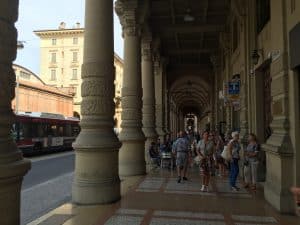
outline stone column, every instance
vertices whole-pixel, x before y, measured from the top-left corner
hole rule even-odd
[[[122,143],[119,156],[119,174],[123,176],[144,175],[146,171],[145,156],[145,137],[142,128],[142,92],[141,69],[141,52],[140,29],[137,13],[138,9],[138,0],[126,1],[118,0],[116,4],[116,10],[119,16],[123,28],[124,42],[124,64],[123,77],[122,100],[122,122],[121,126],[122,130],[119,135],[119,138]]]
[[[170,114],[169,115],[170,111],[170,106],[169,95],[167,87],[167,74],[165,74],[164,81],[164,108],[165,110],[164,119],[165,117],[164,121],[164,125],[165,131],[168,135],[170,132],[170,116],[169,118]]]
[[[113,131],[114,103],[114,60],[113,27],[113,5],[112,1],[86,0],[85,29],[84,58],[82,68],[82,102],[81,107],[82,119],[80,123],[81,127],[81,131],[73,146],[76,152],[75,169],[75,177],[73,182],[72,197],[74,202],[80,204],[100,204],[113,202],[120,199],[120,180],[118,174],[118,150],[121,145]]]
[[[20,194],[23,177],[30,168],[30,161],[23,159],[22,154],[18,149],[12,138],[11,132],[11,128],[15,118],[14,114],[11,107],[11,102],[15,96],[15,92],[16,78],[15,73],[12,67],[12,62],[16,59],[17,41],[17,31],[15,27],[15,23],[18,17],[18,0],[5,0],[0,2],[0,73],[0,225],[20,225]]]
[[[146,163],[149,164],[150,162],[148,151],[151,142],[156,142],[158,137],[155,128],[155,95],[154,76],[152,56],[152,51],[151,46],[152,38],[151,34],[143,35],[142,42],[142,76],[143,98],[143,131],[145,135],[146,139],[145,148]]]
[[[156,57],[155,60],[154,64],[155,80],[155,93],[156,113],[156,129],[157,133],[159,136],[160,140],[163,140],[165,135],[164,126],[164,116],[163,97],[163,75],[161,62],[159,57]]]
[[[266,163],[267,167],[266,182],[264,188],[265,199],[270,202],[274,207],[282,213],[295,213],[295,206],[293,198],[289,188],[294,185],[294,173],[293,164],[295,157],[293,150],[300,151],[291,144],[291,123],[295,123],[295,121],[290,120],[289,97],[289,71],[288,64],[289,62],[287,33],[286,13],[282,9],[286,7],[284,1],[276,0],[271,0],[271,18],[270,25],[272,28],[270,34],[272,38],[271,41],[271,48],[279,51],[278,58],[271,63],[270,73],[272,80],[271,87],[272,105],[271,103],[273,120],[270,125],[272,130],[272,134],[268,139],[265,145],[262,145],[262,149],[266,151]]]

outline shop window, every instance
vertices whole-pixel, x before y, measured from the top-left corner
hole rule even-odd
[[[263,29],[266,24],[267,24],[270,19],[270,0],[256,0],[256,4],[257,18],[257,32],[260,33]]]

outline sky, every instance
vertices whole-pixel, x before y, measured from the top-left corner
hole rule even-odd
[[[60,23],[61,22],[65,22],[67,28],[72,28],[79,21],[83,27],[84,25],[84,10],[85,0],[20,0],[19,7],[19,18],[16,24],[18,31],[18,41],[25,41],[24,48],[18,51],[17,58],[15,63],[23,66],[33,71],[34,73],[39,74],[40,60],[39,39],[33,32],[34,30],[51,29],[57,29]],[[121,28],[118,17],[114,13],[114,28],[115,52],[122,58],[123,56],[123,41],[121,35]]]

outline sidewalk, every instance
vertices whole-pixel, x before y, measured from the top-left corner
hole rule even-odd
[[[293,216],[280,215],[264,200],[262,190],[259,189],[256,194],[243,189],[234,193],[230,190],[227,179],[218,178],[214,178],[211,183],[211,192],[207,193],[200,192],[200,178],[196,168],[190,174],[190,180],[179,184],[176,181],[176,174],[167,170],[161,170],[158,169],[145,177],[132,177],[122,182],[122,189],[123,197],[121,201],[115,204],[103,206],[95,206],[85,207],[66,204],[54,210],[36,221],[29,224],[32,225],[99,225],[103,224],[108,225],[181,225],[300,225],[300,218]]]

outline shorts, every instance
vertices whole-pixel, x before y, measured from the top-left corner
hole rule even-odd
[[[200,165],[203,171],[203,174],[207,176],[210,175],[211,171],[212,171],[213,163],[213,159],[214,158],[210,157],[206,159],[204,159],[201,161],[201,165]]]
[[[177,153],[176,162],[176,166],[183,167],[187,165],[188,161],[188,154],[183,152],[179,152]]]

